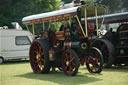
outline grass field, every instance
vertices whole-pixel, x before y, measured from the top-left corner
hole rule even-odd
[[[75,77],[69,76],[67,76],[62,72],[61,71],[51,72],[48,74],[34,74],[31,69],[29,62],[14,62],[10,63],[7,63],[0,65],[0,85],[128,85],[128,67],[123,68],[121,67],[118,68],[116,67],[109,69],[104,69],[101,74],[92,74],[88,72],[85,68],[85,66],[83,66],[79,69],[79,73]]]

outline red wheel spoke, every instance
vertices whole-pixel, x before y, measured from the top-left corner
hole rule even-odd
[[[95,69],[95,68],[93,64],[92,65],[91,69],[93,73]]]
[[[41,58],[41,60],[43,63],[44,64],[45,63],[45,59]]]
[[[96,64],[95,65],[94,63],[93,68],[96,73]]]
[[[37,51],[33,51],[37,54],[39,53]]]
[[[39,64],[41,68],[43,65],[40,61]]]
[[[67,53],[66,52],[64,60],[67,61],[68,61],[68,59],[69,57]]]
[[[70,54],[69,58],[71,59],[73,57],[71,53]]]
[[[92,57],[89,57],[88,61],[90,61],[88,63],[92,64],[94,62]]]
[[[93,72],[93,67],[94,66],[90,67],[91,72]]]
[[[64,70],[67,70],[67,66],[66,67],[65,65]]]
[[[68,61],[67,58],[64,58],[64,62],[66,63]]]
[[[77,66],[76,65],[73,61],[72,64],[73,66]]]
[[[38,46],[36,44],[35,49],[38,53],[39,49],[38,51]]]
[[[35,63],[39,63],[40,60],[37,59],[35,62]]]
[[[41,47],[39,43],[37,44],[38,48]]]
[[[40,56],[44,56],[44,52],[42,52],[41,51]]]
[[[68,58],[69,57],[67,53],[66,52],[65,56],[67,60]]]
[[[43,52],[42,51],[41,47],[39,47],[39,53]]]
[[[73,61],[75,58],[73,56],[72,58],[69,62],[69,66],[70,65],[74,64]]]
[[[69,71],[71,72],[73,68],[71,67],[73,66],[69,66]]]
[[[74,60],[76,59],[73,57],[72,58],[70,61],[70,63]]]
[[[97,53],[95,55],[95,57],[98,61],[99,57],[99,54]]]
[[[98,64],[98,59],[95,60],[96,64]]]

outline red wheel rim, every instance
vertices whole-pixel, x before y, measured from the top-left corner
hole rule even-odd
[[[30,63],[32,68],[35,73],[39,73],[43,70],[45,62],[44,53],[42,46],[39,42],[33,42],[33,43],[30,48],[30,57],[29,55],[30,59]]]
[[[87,62],[90,68],[90,72],[95,73],[97,72],[100,66],[99,59],[99,57],[97,56],[99,56],[97,52],[93,52],[93,53],[89,55],[87,60],[89,60]],[[93,56],[93,57],[92,58],[92,56]]]
[[[102,52],[104,56],[103,59],[104,57],[104,62],[107,63],[108,62],[108,58],[109,54],[107,46],[102,42],[96,42],[96,47],[100,49]]]
[[[75,70],[76,64],[75,58],[72,53],[73,52],[71,52],[68,51],[64,53],[63,58],[63,62],[62,60],[63,64],[62,62],[63,66],[62,64],[63,69],[67,76],[68,74],[69,76],[72,75]]]

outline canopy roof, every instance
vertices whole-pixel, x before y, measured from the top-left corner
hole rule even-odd
[[[31,20],[34,20],[38,22],[38,21],[42,21],[53,20],[59,18],[57,19],[69,16],[72,16],[76,14],[77,10],[78,7],[74,7],[72,8],[64,9],[50,12],[38,14],[29,16],[23,18],[22,21],[24,24],[30,23]],[[34,21],[33,22],[34,24]]]
[[[95,7],[97,10],[97,14],[100,15],[104,14],[106,11],[106,7],[102,5],[83,5],[81,6],[75,7],[59,10],[50,12],[44,13],[33,15],[28,16],[23,18],[22,20],[23,24],[34,24],[32,23],[36,24],[34,23],[40,23],[46,21],[53,21],[58,19],[59,21],[59,19],[62,20],[62,19],[67,17],[70,16],[74,16],[78,14],[79,13],[81,17],[85,17],[85,10],[86,8],[87,17],[95,16]]]
[[[127,22],[128,22],[128,12],[123,12],[125,13],[120,13],[110,14],[102,16],[99,16],[98,18],[98,22],[100,22],[101,23],[103,19],[104,16],[104,24],[114,23]],[[95,17],[90,18],[92,17],[88,18],[88,21],[93,21],[91,22],[96,21],[95,19],[97,18]],[[84,19],[83,18],[83,20],[84,20]]]

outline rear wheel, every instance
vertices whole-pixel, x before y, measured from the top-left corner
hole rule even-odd
[[[103,65],[103,58],[102,54],[99,49],[98,49],[94,47],[93,47],[89,49],[86,63],[87,68],[90,73],[100,73],[102,71]]]
[[[77,74],[79,66],[79,60],[77,55],[74,50],[70,49],[68,49],[63,53],[62,60],[62,67],[65,74],[69,76],[75,76]]]
[[[104,60],[104,67],[108,67],[106,68],[111,67],[115,60],[114,53],[114,47],[110,41],[102,39],[98,39],[100,40],[94,40],[96,41],[92,42],[91,47],[96,47],[97,48],[102,52]]]
[[[49,46],[48,41],[44,39],[36,39],[38,40],[34,40],[30,48],[29,59],[30,57],[30,63],[34,73],[48,73],[50,69],[49,60],[49,54],[48,56]]]

